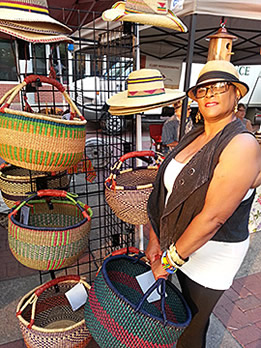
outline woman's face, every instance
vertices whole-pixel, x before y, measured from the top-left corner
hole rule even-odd
[[[236,104],[236,88],[231,84],[224,82],[220,82],[200,86],[195,92],[200,112],[206,121],[207,120],[210,122],[214,122],[232,115],[234,108]]]

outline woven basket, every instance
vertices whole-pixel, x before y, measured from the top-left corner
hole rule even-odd
[[[150,266],[135,256],[122,255],[126,250],[126,248],[119,251],[115,252],[105,260],[100,270],[91,287],[87,301],[85,305],[85,318],[86,324],[91,334],[97,343],[102,348],[112,347],[123,348],[142,348],[147,347],[154,348],[158,347],[165,348],[175,347],[178,339],[191,320],[191,313],[180,292],[171,282],[160,279],[143,295],[139,285],[135,277],[151,269]],[[161,296],[161,300],[150,303],[145,299],[157,288]],[[138,252],[136,248],[129,248],[129,252]]]
[[[57,278],[42,285],[32,290],[23,297],[18,304],[16,313],[25,343],[28,348],[85,348],[91,339],[91,335],[86,327],[84,319],[84,308],[82,307],[75,311],[72,310],[70,305],[64,293],[68,291],[74,286],[80,282],[85,286],[86,290],[89,290],[90,286],[78,276],[71,275]]]
[[[135,152],[131,152],[124,155],[117,161],[111,170],[110,176],[105,180],[105,197],[108,204],[118,218],[128,223],[136,225],[146,224],[148,222],[147,207],[147,202],[153,188],[153,183],[156,177],[159,165],[163,159],[152,151],[137,151]],[[119,171],[124,161],[131,158],[143,158],[146,156],[154,157],[155,165],[142,166],[134,169],[130,168],[125,170]]]
[[[23,200],[28,197],[29,193],[35,192],[41,189],[53,189],[68,190],[70,183],[70,177],[66,171],[50,173],[42,172],[30,171],[26,169],[3,163],[0,167],[0,188],[4,202],[10,208],[14,207],[15,202]]]
[[[53,190],[42,190],[23,201],[17,208],[13,208],[9,215],[8,232],[8,236],[9,246],[15,258],[25,266],[42,271],[59,269],[73,264],[77,259],[87,248],[91,221],[92,211],[90,207],[86,206],[81,202],[74,199],[75,195],[65,191]],[[22,219],[21,209],[24,205],[29,207],[29,219],[28,224],[19,221]]]
[[[23,168],[39,171],[62,171],[76,164],[82,159],[85,145],[86,127],[86,121],[66,92],[64,87],[57,81],[44,76],[30,75],[20,84],[6,93],[0,101],[0,156],[7,162]],[[55,86],[63,95],[71,108],[73,117],[79,115],[72,120],[64,120],[61,116],[53,115],[54,116],[31,113],[8,108],[16,96],[22,89],[25,85],[38,81]]]

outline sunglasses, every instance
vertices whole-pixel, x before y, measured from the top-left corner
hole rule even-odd
[[[195,97],[198,99],[204,98],[207,94],[210,89],[213,94],[214,95],[218,95],[227,92],[231,83],[227,82],[217,82],[217,83],[209,85],[210,86],[197,87],[194,92]]]

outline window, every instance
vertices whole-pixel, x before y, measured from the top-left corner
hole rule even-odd
[[[16,70],[14,55],[10,41],[2,41],[1,39],[0,44],[0,80],[3,81],[16,81],[18,80]]]

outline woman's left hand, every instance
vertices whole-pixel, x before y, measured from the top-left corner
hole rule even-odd
[[[156,281],[157,280],[160,278],[168,279],[167,278],[169,273],[165,270],[163,268],[161,263],[161,259],[158,259],[152,263],[151,266],[152,271]]]

